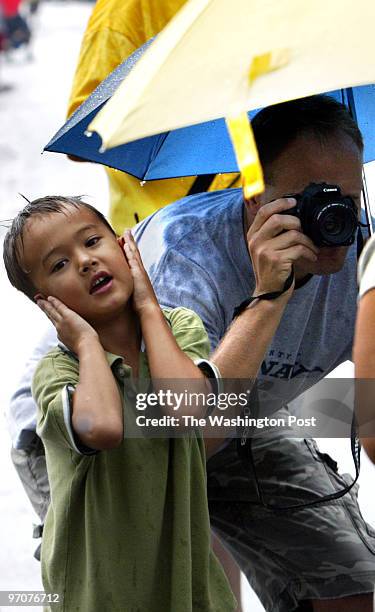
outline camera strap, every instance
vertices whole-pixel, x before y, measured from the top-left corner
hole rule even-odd
[[[267,502],[264,497],[259,480],[257,475],[252,446],[252,439],[249,427],[245,427],[241,437],[237,438],[237,452],[245,468],[247,473],[253,475],[258,502],[253,502],[259,504],[265,508],[280,513],[292,510],[296,510],[325,504],[338,499],[345,495],[350,491],[357,481],[360,473],[360,456],[361,446],[357,434],[357,430],[355,416],[353,415],[351,430],[351,450],[355,467],[355,476],[352,482],[331,494],[321,496],[314,500],[295,504],[281,505]],[[250,395],[247,406],[245,406],[244,415],[254,414],[258,417],[259,411],[259,399],[256,381]],[[337,464],[327,455],[318,451],[320,458],[335,472],[337,472]]]
[[[364,246],[364,240],[363,235],[361,229],[361,227],[368,227],[365,225],[360,223],[358,224],[357,239],[357,260],[358,260],[360,256]]]
[[[285,282],[282,290],[278,291],[270,292],[248,298],[239,305],[234,310],[232,319],[233,319],[240,315],[253,301],[258,300],[272,300],[277,298],[287,291],[291,286],[294,280],[294,270],[292,265],[291,271]]]

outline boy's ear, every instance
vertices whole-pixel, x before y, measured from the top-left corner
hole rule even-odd
[[[39,293],[38,293],[34,295],[34,301],[36,302],[41,299],[45,300],[47,299],[43,294]]]
[[[125,241],[123,236],[117,238],[117,241],[120,247],[124,257],[126,261],[127,262],[128,262],[126,254],[124,248]]]

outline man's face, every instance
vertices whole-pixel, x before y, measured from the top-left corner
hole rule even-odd
[[[31,279],[38,292],[45,297],[52,296],[57,298],[92,324],[104,322],[122,312],[133,291],[133,281],[124,254],[115,237],[93,212],[83,207],[67,206],[63,212],[34,216],[28,221],[24,232],[22,265],[25,270],[30,272]]]
[[[362,180],[362,156],[358,148],[352,140],[347,136],[338,132],[322,143],[315,137],[311,135],[304,135],[295,140],[270,166],[270,184],[266,184],[266,189],[260,198],[260,204],[266,203],[288,194],[301,193],[309,183],[319,183],[323,182],[339,186],[343,196],[351,196],[360,211]],[[313,263],[302,259],[295,264],[296,278],[304,276],[309,273],[319,275],[331,274],[339,271],[343,266],[348,247],[320,247],[317,261]]]

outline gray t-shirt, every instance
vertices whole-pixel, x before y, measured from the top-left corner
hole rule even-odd
[[[149,273],[160,303],[171,308],[180,305],[193,309],[203,320],[213,348],[217,345],[231,323],[234,308],[253,293],[255,281],[243,229],[243,202],[241,189],[232,189],[218,192],[206,193],[183,199],[157,212],[137,226],[134,231],[146,269]],[[303,286],[294,291],[262,364],[259,376],[261,393],[276,401],[267,413],[292,400],[325,376],[341,363],[351,358],[357,296],[356,277],[356,244],[349,249],[343,269],[334,275],[314,276]]]

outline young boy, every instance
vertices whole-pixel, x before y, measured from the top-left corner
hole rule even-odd
[[[208,381],[194,361],[208,355],[208,340],[200,319],[186,308],[161,311],[130,232],[120,244],[113,230],[99,212],[79,199],[59,197],[40,198],[28,204],[14,220],[4,242],[4,260],[10,282],[38,304],[54,324],[62,344],[42,358],[34,377],[33,390],[38,406],[38,433],[44,442],[51,489],[51,502],[46,519],[42,548],[42,575],[45,592],[57,594],[61,603],[51,609],[84,612],[195,612],[228,612],[235,609],[235,603],[222,569],[211,551],[205,475],[205,455],[202,438],[195,432],[178,438],[126,438],[126,431],[133,426],[136,415],[134,378],[152,379],[155,388],[163,387],[163,379],[193,379],[203,392],[211,390]],[[197,407],[194,415],[204,416],[205,409]]]

